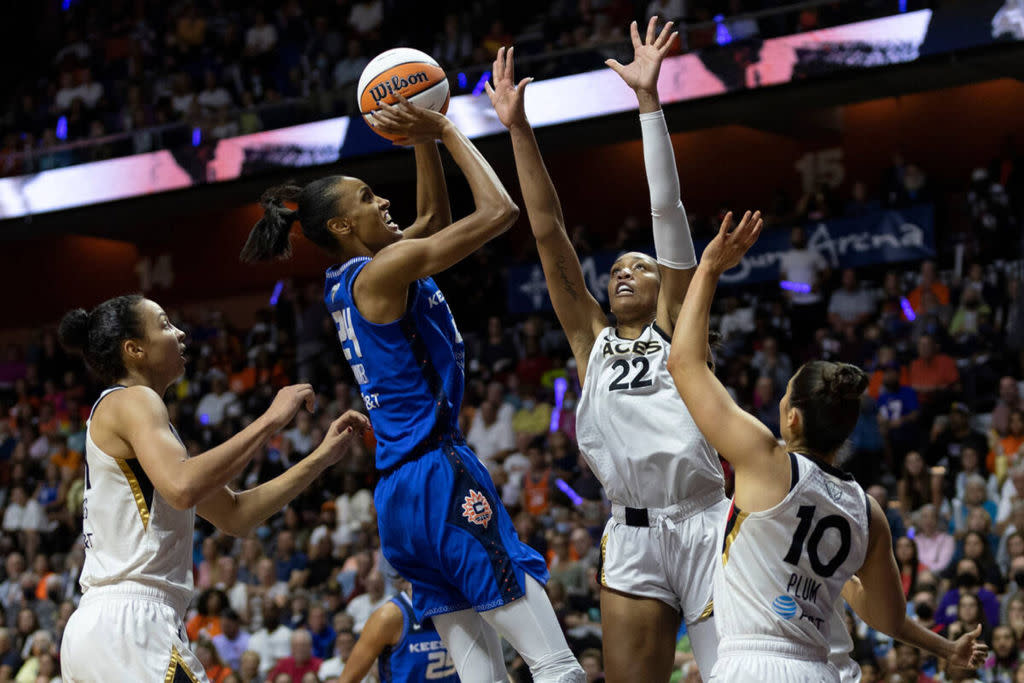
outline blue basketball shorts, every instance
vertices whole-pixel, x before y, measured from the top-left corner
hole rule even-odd
[[[467,445],[444,442],[440,447],[404,464],[379,482],[374,493],[382,551],[386,559],[413,587],[413,605],[419,619],[471,608],[479,612],[499,607],[524,596],[526,573],[544,585],[549,577],[545,560],[534,550],[519,540],[514,526],[486,469]]]

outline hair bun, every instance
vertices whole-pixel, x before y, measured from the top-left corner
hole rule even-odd
[[[836,363],[832,373],[824,377],[827,390],[830,394],[843,400],[856,400],[860,398],[869,384],[869,378],[863,370],[853,365],[844,363]]]
[[[89,325],[89,313],[82,308],[78,308],[67,313],[60,322],[58,333],[59,340],[63,348],[69,352],[77,355],[81,355],[88,343]]]

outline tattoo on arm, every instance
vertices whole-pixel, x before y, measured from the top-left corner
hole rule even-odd
[[[566,265],[566,256],[559,256],[557,259],[556,264],[561,280],[562,288],[571,296],[573,300],[579,300],[579,294],[576,288],[569,278]]]

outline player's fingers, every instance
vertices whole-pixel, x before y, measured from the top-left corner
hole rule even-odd
[[[496,56],[494,74],[496,79],[504,76],[505,68],[505,46],[500,46]]]
[[[494,101],[495,93],[493,88],[488,80],[485,84],[485,91],[493,105]]]
[[[724,217],[721,224],[719,234],[723,236],[723,237],[727,235],[731,227],[732,223],[733,215],[731,211],[728,211]]]
[[[678,32],[673,32],[669,37],[665,44],[660,48],[661,55],[666,55],[673,47],[677,41],[679,36]]]
[[[510,83],[515,83],[514,72],[514,46],[509,48],[506,54],[506,77]]]
[[[631,38],[634,49],[641,47],[642,43],[640,39],[637,22],[634,20],[630,26],[630,30]]]
[[[656,35],[656,29],[658,20],[658,16],[656,15],[651,17],[648,24],[645,42],[645,45],[652,45],[655,43]]]
[[[968,635],[975,639],[976,639],[981,635],[982,629],[981,625],[979,623],[975,629],[971,631]]]
[[[666,24],[658,35],[654,44],[656,48],[661,49],[670,40],[672,33],[670,32],[675,22],[669,21]]]
[[[529,83],[533,82],[533,77],[525,77],[520,81],[516,87],[521,96],[526,87]]]
[[[624,68],[621,63],[614,59],[607,59],[605,62],[606,65],[617,73],[621,75]]]

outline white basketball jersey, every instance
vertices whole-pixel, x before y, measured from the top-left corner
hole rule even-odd
[[[860,665],[852,659],[853,642],[845,623],[846,604],[844,598],[840,597],[835,602],[829,630],[829,660],[840,673],[840,683],[859,683],[861,679]]]
[[[717,628],[722,644],[731,639],[772,641],[780,639],[798,647],[807,657],[826,661],[834,638],[831,629],[839,627],[836,603],[847,580],[864,564],[868,543],[870,513],[866,494],[850,475],[824,463],[791,452],[791,489],[784,500],[767,511],[744,513],[733,504],[726,525],[721,565],[715,573],[714,600]]]
[[[602,330],[592,348],[577,410],[577,437],[581,452],[613,502],[635,508],[664,508],[705,492],[724,488],[724,476],[716,453],[698,429],[679,394],[667,367],[670,337],[653,324],[645,327],[637,339],[622,339],[611,326]]]
[[[194,509],[177,511],[157,492],[137,459],[117,459],[101,451],[91,437],[91,414],[86,433],[86,484],[83,503],[83,527],[85,558],[80,580],[84,594],[92,587],[137,584],[167,592],[175,604],[187,605],[193,594],[192,553]],[[116,387],[103,392],[93,407],[93,411],[106,396],[122,387]]]

